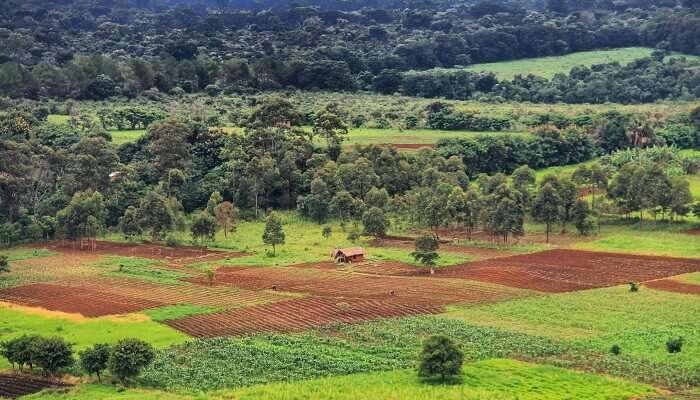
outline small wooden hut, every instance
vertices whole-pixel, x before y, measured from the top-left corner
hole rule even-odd
[[[364,248],[358,247],[351,247],[353,248],[335,249],[331,252],[331,256],[336,262],[341,263],[348,263],[361,262],[364,260],[365,252]]]

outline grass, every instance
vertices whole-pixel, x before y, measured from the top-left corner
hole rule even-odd
[[[218,233],[214,243],[210,246],[230,250],[252,253],[252,255],[215,262],[216,265],[279,266],[330,260],[331,249],[356,246],[363,246],[367,251],[366,257],[370,260],[392,260],[417,265],[410,255],[413,249],[401,249],[372,246],[369,240],[363,240],[353,243],[347,239],[348,233],[354,228],[348,224],[344,232],[338,221],[322,225],[304,219],[294,212],[286,212],[280,214],[283,220],[283,227],[286,237],[286,244],[276,247],[276,254],[272,256],[272,248],[264,244],[261,239],[264,229],[264,221],[247,221],[241,222],[237,225],[236,232],[225,237],[222,231]],[[468,256],[454,253],[441,252],[441,259],[437,262],[441,266],[463,263],[469,260]],[[325,225],[332,227],[331,237],[323,238],[322,231]],[[209,268],[209,263],[203,263],[195,266],[201,268]],[[189,235],[179,238],[185,241],[190,240]]]
[[[136,257],[110,256],[92,265],[99,268],[109,269],[104,274],[109,276],[143,280],[162,284],[175,285],[179,285],[183,284],[180,278],[190,277],[191,275],[186,273],[157,267],[162,263],[156,260]]]
[[[179,304],[177,305],[167,306],[159,308],[146,310],[142,312],[151,318],[151,320],[159,322],[180,319],[190,316],[212,313],[219,311],[219,308],[202,306],[190,304]]]
[[[691,226],[687,224],[682,225],[675,229],[665,229],[663,223],[659,229],[653,229],[653,223],[648,222],[645,229],[641,230],[633,226],[603,226],[602,236],[596,240],[575,244],[574,247],[581,249],[600,251],[619,252],[633,254],[639,254],[678,257],[687,257],[696,258],[700,257],[700,236],[686,234],[681,231]]]
[[[132,315],[117,317],[103,317],[91,319],[75,319],[50,313],[36,313],[18,309],[0,307],[0,341],[6,340],[26,334],[35,334],[47,336],[61,336],[74,345],[74,349],[78,351],[97,343],[113,343],[124,338],[137,337],[159,347],[164,347],[174,344],[184,342],[188,337],[164,325]],[[10,367],[4,358],[0,358],[0,369]]]
[[[614,343],[621,346],[623,354],[665,365],[674,365],[685,368],[700,368],[700,321],[693,316],[700,315],[700,303],[696,296],[659,291],[643,287],[639,292],[633,293],[625,286],[522,299],[474,307],[453,307],[446,317],[453,318],[484,326],[492,327],[565,341],[578,347],[606,353]],[[680,354],[669,354],[664,345],[668,339],[683,336],[687,342]]]
[[[654,51],[650,48],[640,47],[629,47],[616,49],[578,52],[560,56],[533,58],[511,61],[470,65],[465,69],[474,72],[486,71],[495,73],[498,78],[509,80],[519,74],[523,76],[534,75],[550,79],[559,73],[568,74],[573,67],[618,62],[623,65],[627,64],[637,59],[647,57]],[[693,58],[693,56],[685,56]]]
[[[18,261],[36,258],[53,256],[58,254],[47,249],[14,248],[10,250],[0,251],[0,256],[7,256],[9,262]]]
[[[83,400],[87,399],[96,400],[159,400],[163,399],[170,400],[204,399],[209,397],[199,396],[193,397],[151,390],[137,389],[126,389],[112,385],[86,384],[70,389],[47,390],[36,394],[22,397],[23,400]]]
[[[456,399],[544,400],[549,399],[623,399],[655,392],[652,387],[551,367],[510,360],[494,359],[466,365],[462,372],[462,383],[453,385],[438,385],[422,383],[412,370],[407,370],[370,374],[362,374],[291,383],[285,383],[251,387],[232,392],[233,397],[240,400],[253,400],[257,399],[278,400],[306,399],[311,400],[390,399]]]
[[[146,130],[114,130],[110,132],[112,139],[112,143],[116,145],[120,145],[122,144],[135,142],[142,136],[146,133]]]

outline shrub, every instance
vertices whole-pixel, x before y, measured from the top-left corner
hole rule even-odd
[[[669,339],[666,343],[666,347],[668,352],[673,354],[674,353],[680,353],[682,350],[683,345],[685,341],[682,337],[677,337],[679,338],[675,338]]]
[[[639,288],[638,284],[634,282],[630,282],[629,285],[629,291],[632,292],[638,292],[639,290]]]
[[[151,345],[138,339],[125,339],[120,341],[113,347],[109,358],[108,365],[109,371],[125,385],[129,380],[139,375],[142,369],[149,365],[155,357],[155,353]]]
[[[420,363],[418,373],[420,377],[430,380],[437,380],[441,382],[446,382],[459,377],[464,357],[462,352],[457,347],[450,339],[444,336],[433,336],[426,341],[420,357]]]
[[[106,370],[111,350],[110,346],[106,344],[96,344],[96,345],[80,353],[80,364],[83,370],[90,375],[95,374],[98,378],[99,381],[101,377],[100,375],[102,371]]]
[[[614,344],[611,348],[610,351],[612,354],[617,355],[621,354],[621,348],[618,344]]]
[[[8,273],[10,272],[9,265],[8,257],[6,256],[0,256],[0,273]]]
[[[32,363],[43,370],[46,375],[54,375],[61,370],[74,364],[72,345],[66,342],[63,338],[56,337],[50,338],[36,338],[32,343],[30,347]]]

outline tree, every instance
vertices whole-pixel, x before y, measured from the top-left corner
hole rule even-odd
[[[223,202],[223,198],[220,192],[218,191],[214,191],[211,195],[207,203],[206,211],[213,215],[214,214],[214,210],[217,206]]]
[[[437,380],[441,382],[445,382],[456,379],[460,376],[464,357],[462,352],[449,338],[442,336],[431,336],[425,343],[420,358],[420,362],[418,370],[418,375],[422,378],[428,380]]]
[[[273,247],[273,256],[277,255],[276,254],[276,246],[280,245],[285,243],[285,234],[283,230],[281,219],[279,217],[276,212],[271,212],[267,218],[264,231],[262,238],[264,243]]]
[[[587,202],[581,199],[578,199],[575,204],[572,211],[572,216],[574,224],[579,234],[583,236],[587,236],[591,234],[595,229],[596,224],[591,214],[591,210]]]
[[[344,138],[344,136],[348,134],[348,127],[339,116],[334,113],[327,111],[322,111],[316,118],[312,133],[324,137],[326,140],[328,147],[339,144]],[[309,141],[313,141],[312,137]]]
[[[40,339],[40,337],[36,335],[25,335],[6,341],[0,343],[0,354],[10,362],[13,368],[17,367],[21,372],[26,364],[31,368],[33,368],[33,362],[32,358],[34,342]]]
[[[355,203],[353,198],[351,194],[347,191],[338,191],[331,200],[330,207],[331,212],[343,221],[345,221],[347,218],[355,213],[354,205]]]
[[[669,194],[669,209],[672,215],[677,216],[686,216],[690,211],[690,203],[692,203],[693,199],[688,180],[682,177],[671,178],[671,191]]]
[[[105,212],[103,197],[99,192],[86,191],[75,193],[66,207],[58,212],[56,216],[57,222],[57,228],[63,237],[75,241],[87,237],[90,242],[90,247],[94,250],[96,245],[95,240],[97,233],[104,222]]]
[[[231,202],[225,201],[217,205],[214,209],[214,215],[217,223],[220,228],[224,230],[225,238],[227,238],[228,232],[232,231],[233,225],[238,218],[239,214],[238,208],[234,206]]]
[[[385,209],[389,202],[389,196],[388,191],[384,188],[379,189],[373,186],[367,193],[365,203],[370,207],[376,207],[381,209]]]
[[[567,230],[567,225],[572,219],[572,210],[580,192],[578,187],[572,180],[567,177],[563,177],[558,180],[558,185],[554,187],[557,191],[561,201],[561,212],[560,219],[562,226],[562,234],[565,234]]]
[[[362,217],[362,221],[364,226],[364,234],[373,236],[377,238],[385,237],[388,226],[388,222],[382,210],[376,207],[372,207],[364,213]]]
[[[203,244],[205,240],[213,241],[216,233],[216,219],[208,212],[202,211],[195,214],[192,219],[192,223],[190,228],[193,238]]]
[[[123,339],[113,346],[108,363],[108,367],[111,374],[119,379],[122,384],[127,384],[129,380],[135,377],[147,366],[152,362],[155,356],[155,352],[150,344],[138,339]]]
[[[101,378],[101,372],[107,369],[112,346],[105,344],[97,344],[83,351],[79,354],[81,368],[89,375],[95,374],[100,382]]]
[[[0,255],[0,274],[3,273],[9,273],[10,271],[8,257],[3,255]]]
[[[169,203],[165,197],[158,193],[153,191],[148,191],[141,201],[138,210],[139,223],[143,230],[150,231],[152,240],[156,241],[161,238],[163,233],[170,231],[173,227],[175,222],[175,217]]]
[[[51,338],[40,338],[36,339],[32,342],[31,349],[32,354],[31,357],[32,363],[43,370],[46,375],[54,375],[62,369],[70,366],[74,363],[72,345],[67,343],[63,338],[57,337]]]
[[[539,190],[533,204],[532,214],[536,221],[541,222],[545,224],[546,242],[549,243],[549,237],[552,224],[559,221],[561,215],[562,201],[557,192],[551,184],[547,183],[539,189]]]
[[[430,267],[431,274],[434,274],[434,267],[439,256],[437,252],[439,248],[439,240],[433,235],[423,235],[416,239],[415,244],[415,251],[411,253],[411,256],[418,262]]]
[[[172,169],[184,170],[189,162],[191,157],[190,146],[188,139],[192,132],[186,125],[173,119],[163,122],[152,124],[149,128],[146,136],[149,140],[148,149],[153,156],[153,160],[158,171],[165,173]]]
[[[120,230],[126,239],[131,240],[141,235],[143,232],[139,218],[138,211],[135,207],[129,206],[125,211],[123,216],[119,220],[119,226]]]
[[[326,239],[330,238],[332,234],[332,230],[331,226],[324,226],[322,230],[322,236]]]

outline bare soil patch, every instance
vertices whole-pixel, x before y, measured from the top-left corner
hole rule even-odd
[[[171,247],[149,244],[135,244],[98,241],[95,250],[83,249],[81,251],[79,244],[69,241],[56,241],[35,246],[67,254],[71,254],[75,253],[82,254],[93,254],[112,255],[132,257],[138,257],[165,261],[170,263],[187,265],[188,264],[240,257],[244,256],[249,254],[238,252],[232,252],[192,247]]]
[[[386,146],[392,146],[396,148],[396,149],[415,150],[423,148],[434,148],[435,146],[434,144],[422,143],[424,144],[416,143],[393,143],[389,144],[386,144]]]
[[[511,289],[495,285],[488,285],[456,279],[441,279],[430,276],[394,276],[344,272],[295,267],[273,267],[265,268],[223,267],[216,271],[215,281],[217,285],[229,285],[250,290],[273,290],[322,297],[341,299],[371,299],[394,303],[440,305],[460,303],[474,303],[504,300],[521,294]],[[186,281],[202,284],[208,284],[203,278],[190,278]]]
[[[342,301],[326,298],[312,297],[285,301],[213,314],[191,316],[180,320],[167,321],[166,324],[189,335],[199,337],[239,336],[267,332],[285,332],[298,331],[330,324],[335,322],[356,323],[385,318],[402,317],[423,314],[435,314],[444,311],[440,306],[413,305],[389,303],[373,300],[350,300]]]
[[[12,399],[39,392],[45,389],[67,387],[71,386],[71,385],[61,382],[54,381],[32,376],[19,374],[0,374],[0,398],[8,398]]]
[[[367,261],[359,263],[349,264],[339,264],[332,261],[326,262],[306,263],[289,266],[292,268],[313,269],[327,271],[359,273],[377,275],[400,276],[414,276],[427,275],[429,270],[401,262],[393,261],[385,261],[377,262]]]
[[[152,300],[140,299],[92,290],[84,288],[74,288],[50,284],[41,283],[11,288],[0,291],[0,300],[7,301],[33,307],[40,307],[48,310],[80,314],[86,317],[96,317],[108,315],[129,313],[163,306],[163,303]]]
[[[612,286],[630,282],[644,282],[692,272],[700,271],[700,260],[664,257],[643,256],[624,254],[559,249],[528,254],[469,263],[459,266],[443,268],[437,271],[437,276],[456,278],[495,283],[507,286],[553,293]]]
[[[700,295],[700,285],[693,284],[681,282],[676,280],[668,279],[652,281],[645,284],[645,286],[658,290],[666,291],[670,292],[686,294]]]
[[[700,236],[700,228],[696,228],[698,229],[693,229],[685,231],[685,233],[691,235]]]

